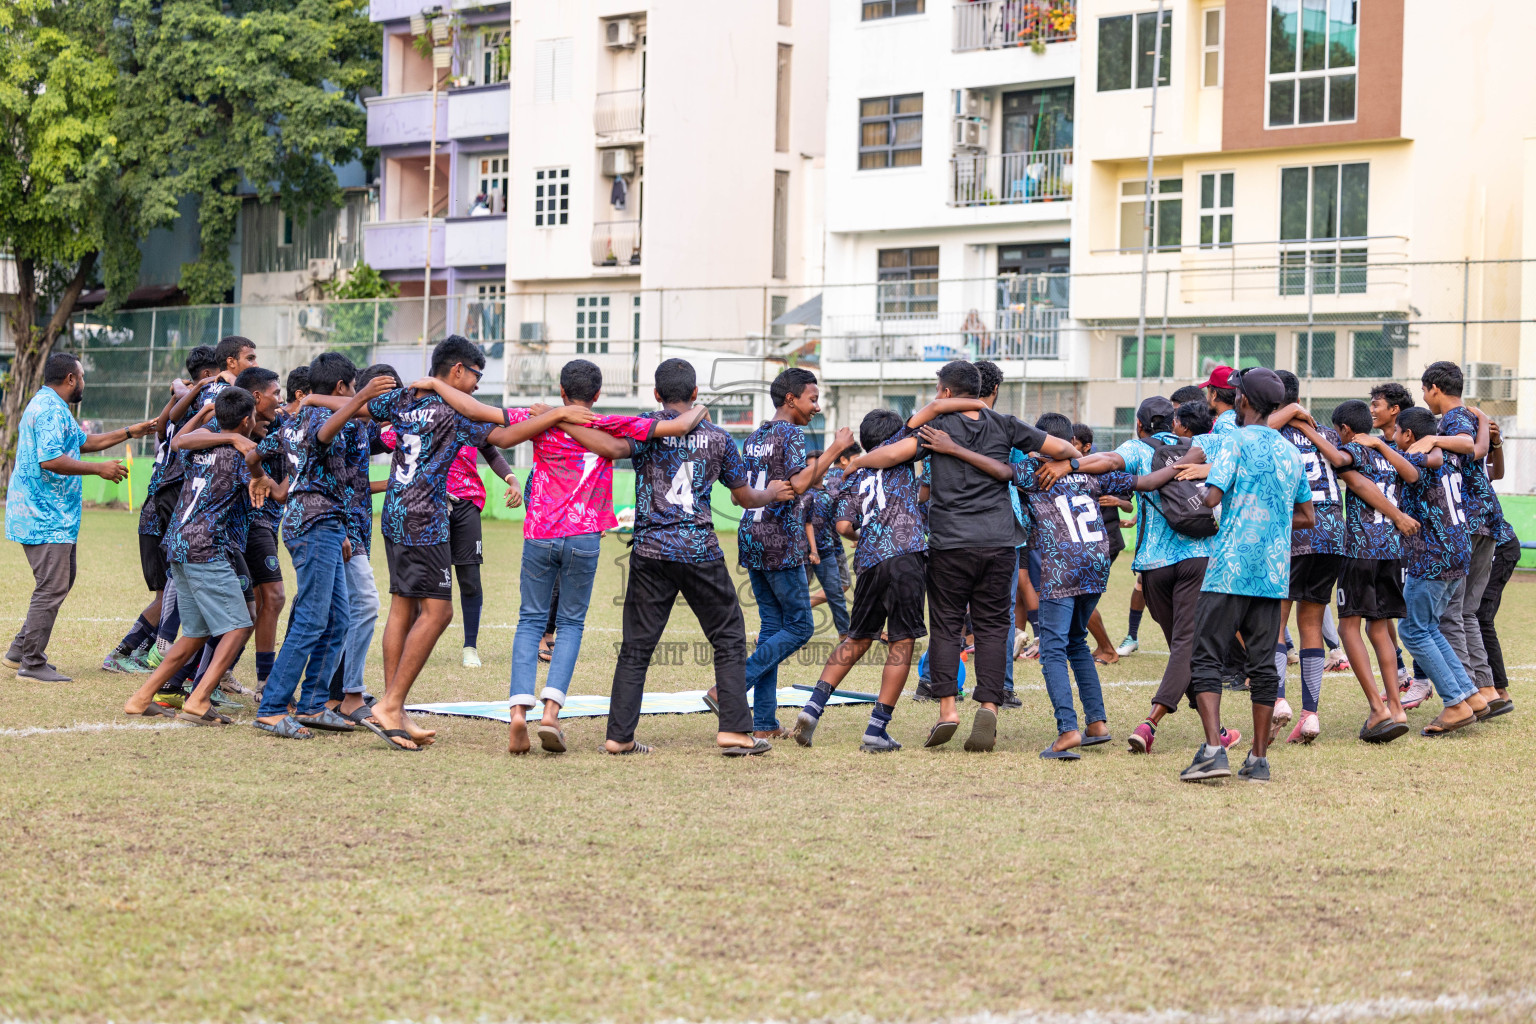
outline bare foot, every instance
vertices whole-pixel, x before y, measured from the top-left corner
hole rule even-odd
[[[1098,649],[1092,652],[1093,659],[1099,664],[1108,665],[1117,663],[1119,659],[1119,655],[1112,649]]]
[[[717,736],[717,746],[722,748],[733,747],[740,747],[751,748],[755,741],[753,736],[745,733],[719,732]]]
[[[1057,739],[1052,745],[1051,749],[1054,751],[1062,751],[1079,747],[1081,746],[1081,735],[1076,729],[1068,732],[1060,734]]]
[[[408,715],[402,713],[402,726],[414,742],[423,747],[432,745],[435,741],[436,731],[422,728]]]
[[[510,723],[509,734],[509,753],[516,755],[527,754],[531,748],[526,721],[523,717],[514,714]]]
[[[373,707],[371,718],[385,730],[405,730],[410,735],[409,725],[403,712],[392,718],[379,703]],[[388,737],[387,741],[401,748],[410,750],[419,749],[419,745],[411,738],[395,736]]]
[[[1389,720],[1395,720],[1390,710],[1384,709],[1380,715],[1373,713],[1369,714],[1366,723],[1366,730],[1372,729],[1381,724]],[[1406,722],[1406,714],[1402,720]]]
[[[1483,712],[1487,707],[1487,701],[1481,696],[1480,692],[1475,692],[1468,696],[1464,702],[1469,709],[1475,714]]]

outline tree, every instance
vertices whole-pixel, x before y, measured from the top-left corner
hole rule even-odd
[[[396,298],[399,293],[398,285],[388,280],[366,263],[359,263],[343,280],[323,286],[325,298],[339,301],[328,306],[329,329],[328,348],[343,352],[360,365],[376,342],[378,330],[388,324],[395,311],[395,303],[380,300]]]

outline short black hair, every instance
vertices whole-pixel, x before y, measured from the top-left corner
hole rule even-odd
[[[1434,434],[1437,428],[1437,422],[1435,416],[1427,409],[1419,407],[1401,410],[1396,417],[1396,425],[1399,430],[1406,430],[1412,433],[1415,441]]]
[[[691,399],[697,386],[697,377],[695,369],[689,361],[674,357],[663,361],[657,366],[654,376],[655,388],[663,403],[683,402]]]
[[[1071,442],[1073,435],[1073,424],[1070,418],[1061,413],[1053,412],[1046,412],[1039,417],[1035,424],[1036,428],[1054,437]]]
[[[836,457],[840,460],[844,458],[853,458],[863,453],[864,450],[859,442],[853,442],[847,447],[841,450]]]
[[[1406,410],[1414,407],[1416,403],[1412,395],[1406,387],[1394,381],[1381,384],[1371,387],[1369,394],[1372,399],[1381,399],[1389,408],[1394,406],[1401,410]]]
[[[252,414],[255,408],[255,397],[248,391],[237,386],[232,386],[220,392],[214,402],[215,416],[222,431],[235,431],[244,419]]]
[[[193,348],[188,354],[185,364],[189,377],[196,379],[201,371],[208,369],[223,370],[223,364],[218,361],[213,347],[201,345]]]
[[[305,364],[291,369],[286,380],[286,400],[290,402],[297,400],[301,391],[307,393],[311,390],[309,367]]]
[[[62,383],[70,374],[76,373],[80,366],[79,358],[70,352],[56,351],[49,355],[44,365],[43,380],[44,385],[54,385]]]
[[[976,365],[965,360],[956,360],[947,363],[937,371],[937,378],[940,385],[949,389],[957,397],[976,397],[980,395],[981,375]]]
[[[1331,421],[1335,427],[1347,426],[1356,434],[1370,434],[1373,425],[1369,406],[1363,400],[1351,399],[1343,402],[1335,407],[1331,415]]]
[[[1436,386],[1447,396],[1458,397],[1462,395],[1464,383],[1462,371],[1455,362],[1440,360],[1431,363],[1425,368],[1421,377],[1421,384],[1425,387]]]
[[[1081,443],[1085,443],[1091,446],[1094,440],[1094,433],[1090,425],[1075,421],[1072,425],[1072,434],[1073,440]]]
[[[455,334],[445,338],[434,347],[431,359],[431,376],[438,376],[449,371],[457,363],[473,369],[482,369],[486,362],[485,354],[479,345],[460,335]]]
[[[1287,404],[1297,402],[1299,397],[1299,379],[1293,372],[1286,370],[1275,370],[1281,381],[1284,389],[1284,397],[1283,402]]]
[[[339,385],[356,380],[356,367],[349,358],[338,352],[331,351],[321,353],[310,363],[309,372],[311,391],[319,395],[333,395]]]
[[[1205,401],[1205,393],[1202,388],[1192,385],[1187,385],[1179,388],[1172,393],[1170,400],[1176,407],[1191,401]]]
[[[257,366],[245,368],[236,378],[234,386],[253,394],[280,380],[276,372],[269,369]]]
[[[775,409],[783,407],[791,396],[798,398],[802,395],[806,387],[817,384],[817,379],[814,373],[799,367],[790,367],[778,374],[770,386],[770,398]]]
[[[867,413],[860,424],[860,442],[866,451],[872,451],[883,443],[903,427],[904,421],[900,414],[888,408],[876,408]]]
[[[228,358],[238,358],[245,348],[255,349],[257,345],[251,340],[241,336],[227,336],[218,343],[215,349],[215,359],[218,366],[221,370],[226,369]]]
[[[560,376],[560,385],[569,400],[577,402],[594,402],[602,388],[602,376],[600,368],[592,362],[582,359],[568,361],[563,367]]]
[[[1210,432],[1214,422],[1211,407],[1202,399],[1192,399],[1180,404],[1175,412],[1175,420],[1186,428],[1192,435],[1197,436]]]
[[[1213,394],[1215,399],[1225,405],[1235,408],[1237,392],[1235,388],[1223,388],[1213,387],[1209,389]]]
[[[399,372],[390,364],[376,363],[369,366],[358,373],[357,378],[357,387],[361,387],[376,377],[386,376],[395,380],[398,384],[402,383]]]
[[[1001,370],[993,361],[982,360],[974,363],[978,371],[980,382],[977,393],[978,397],[985,398],[998,393],[1004,376]]]

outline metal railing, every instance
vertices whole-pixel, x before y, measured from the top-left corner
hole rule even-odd
[[[644,89],[632,89],[597,93],[594,109],[594,124],[596,135],[603,136],[640,132],[644,129]]]
[[[593,266],[639,266],[641,259],[641,222],[637,220],[594,222],[591,240],[591,253]]]
[[[953,48],[955,52],[1028,46],[1040,49],[1047,43],[1076,40],[1076,0],[972,0],[954,3]]]
[[[982,206],[1067,200],[1072,197],[1073,177],[1073,150],[1069,148],[1020,153],[959,155],[951,158],[949,206]]]

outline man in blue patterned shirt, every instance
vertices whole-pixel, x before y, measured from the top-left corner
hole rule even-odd
[[[1239,427],[1238,414],[1235,408],[1237,392],[1235,386],[1240,372],[1231,366],[1216,366],[1211,372],[1207,380],[1199,386],[1205,390],[1207,401],[1214,417],[1211,433],[1221,439]]]

